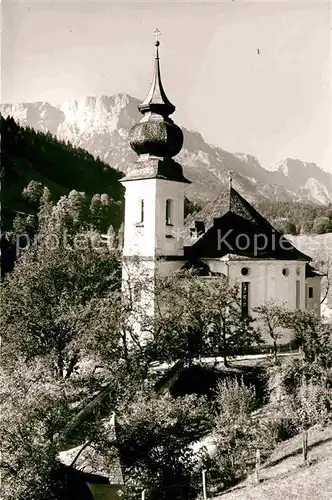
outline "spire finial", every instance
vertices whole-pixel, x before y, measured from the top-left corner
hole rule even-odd
[[[145,98],[138,106],[139,111],[144,115],[140,122],[132,127],[130,134],[130,145],[135,152],[143,158],[147,155],[163,158],[171,158],[179,153],[183,144],[183,135],[182,130],[168,117],[175,111],[175,107],[169,100],[166,95],[162,84],[161,77],[159,54],[158,50],[160,43],[159,41],[160,31],[157,27],[153,33],[156,39],[155,43],[156,49],[156,53],[154,63],[154,70],[153,77],[149,92]]]
[[[161,32],[157,27],[153,33],[156,38],[155,47],[156,45],[156,52],[154,74],[152,83],[148,94],[138,107],[139,111],[143,114],[147,112],[152,112],[158,114],[162,116],[167,117],[175,111],[175,107],[168,99],[163,88],[161,80],[160,66],[159,53],[158,49],[160,44],[159,39]]]
[[[159,49],[158,49],[160,44],[159,37],[161,34],[160,30],[157,27],[153,32],[156,39],[155,43],[156,49],[156,59],[159,59]]]

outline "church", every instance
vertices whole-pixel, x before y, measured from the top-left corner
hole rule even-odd
[[[224,209],[208,228],[198,219],[188,228],[184,218],[184,204],[186,188],[191,181],[184,177],[182,166],[173,158],[181,151],[183,143],[183,132],[170,117],[175,108],[166,95],[161,78],[159,51],[160,43],[157,39],[153,80],[147,96],[138,106],[143,118],[131,128],[129,136],[130,146],[138,156],[121,181],[125,188],[125,212],[123,257],[129,264],[129,269],[123,271],[124,281],[130,269],[130,261],[139,258],[141,268],[148,272],[152,278],[156,272],[168,275],[177,269],[194,267],[200,276],[216,279],[222,276],[239,285],[242,313],[254,316],[254,308],[270,301],[289,309],[314,310],[320,312],[320,292],[322,275],[310,265],[311,258],[298,250],[263,217],[234,187],[231,177],[224,202]],[[153,303],[147,305],[153,313]]]

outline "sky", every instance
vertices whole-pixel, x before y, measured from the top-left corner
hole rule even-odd
[[[133,1],[24,1],[2,0],[1,87],[1,103],[44,101],[57,105],[66,100],[125,92],[140,99],[145,97],[151,81],[154,52],[154,28],[160,28],[160,52],[162,77],[167,96],[178,107],[173,116],[176,123],[200,132],[206,141],[229,151],[256,155],[264,168],[288,156],[315,163],[332,173],[331,82],[332,68],[332,4],[331,0],[310,2],[281,0],[277,1],[264,1],[229,0],[210,2],[153,1],[149,2]]]

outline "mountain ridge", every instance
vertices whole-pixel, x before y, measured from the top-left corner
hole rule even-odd
[[[332,203],[332,175],[313,163],[290,158],[279,161],[268,170],[262,167],[255,156],[244,153],[232,153],[206,142],[201,133],[181,127],[184,134],[184,142],[183,149],[176,158],[184,167],[184,174],[193,182],[188,188],[187,195],[191,200],[203,204],[217,197],[228,183],[229,171],[233,171],[233,185],[249,202],[273,198],[280,201],[306,201],[322,204]],[[125,93],[119,93],[112,96],[89,96],[79,99],[66,101],[55,106],[47,102],[38,101],[30,103],[4,104],[0,106],[0,112],[5,117],[10,115],[21,124],[43,131],[49,131],[60,139],[85,149],[114,168],[125,173],[129,167],[137,158],[135,153],[130,149],[128,135],[130,128],[140,120],[141,116],[137,108],[139,100]]]

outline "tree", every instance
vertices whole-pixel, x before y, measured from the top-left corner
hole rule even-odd
[[[154,344],[157,351],[156,355],[161,359],[165,359],[172,361],[180,359],[186,362],[190,365],[194,357],[199,357],[205,352],[206,340],[206,332],[207,326],[204,315],[202,313],[203,282],[189,272],[185,272],[179,271],[170,276],[158,275],[154,292],[155,305],[155,314],[152,321],[151,330],[154,340]]]
[[[117,438],[114,444],[118,450],[123,464],[129,490],[138,493],[145,489],[159,499],[178,498],[196,498],[197,494],[196,460],[191,444],[200,438],[210,429],[209,418],[209,409],[206,401],[194,396],[189,396],[174,399],[168,394],[157,395],[150,387],[138,391],[131,399],[126,399],[119,405],[116,418],[116,432]]]
[[[2,309],[3,352],[9,357],[23,356],[28,359],[48,356],[52,362],[59,378],[69,378],[83,352],[86,352],[86,342],[84,324],[84,312],[91,300],[102,297],[119,288],[121,275],[118,256],[103,245],[96,245],[99,234],[91,232],[75,233],[81,224],[80,217],[81,210],[80,206],[84,205],[84,196],[74,194],[70,197],[62,199],[54,206],[49,202],[46,191],[39,215],[39,232],[34,241],[28,241],[29,247],[20,258],[11,274],[6,279],[1,291]]]
[[[315,219],[313,225],[313,233],[318,234],[322,234],[327,233],[332,231],[332,221],[329,217],[325,216],[322,216]]]
[[[314,232],[313,229],[313,221],[303,221],[303,222],[301,226],[301,231],[300,229],[301,234],[312,234]]]
[[[297,233],[296,227],[294,223],[288,219],[286,218],[280,218],[272,221],[273,226],[281,233],[284,234],[289,234],[296,235]]]
[[[274,304],[273,302],[266,302],[268,303],[259,306],[254,309],[254,312],[258,315],[257,320],[262,330],[269,335],[273,342],[273,346],[274,362],[277,364],[278,361],[277,356],[278,351],[277,347],[277,343],[278,339],[282,337],[282,326],[283,308]]]
[[[326,247],[322,246],[316,254],[314,261],[316,268],[320,270],[324,275],[322,278],[321,297],[321,304],[325,302],[329,303],[331,299],[332,277],[332,252],[331,248],[328,244]]]
[[[202,297],[202,309],[206,307],[206,314],[205,318],[208,326],[208,341],[211,346],[217,348],[217,352],[223,356],[225,366],[227,366],[229,357],[247,352],[254,346],[260,345],[263,341],[259,331],[253,327],[253,319],[249,316],[243,314],[241,308],[239,297],[238,285],[231,285],[225,280],[218,277],[212,281],[211,286],[207,285],[207,295]]]
[[[325,424],[332,419],[332,393],[331,388],[327,386],[326,381],[322,378],[318,380],[311,379],[307,380],[303,369],[300,383],[293,387],[291,392],[287,395],[279,405],[279,410],[283,416],[291,420],[301,434],[302,438],[303,463],[306,465],[308,456],[308,429],[315,424]]]
[[[2,440],[5,500],[58,500],[55,489],[62,489],[64,477],[58,485],[55,473],[57,455],[61,448],[67,446],[73,438],[84,441],[97,432],[104,410],[102,404],[91,417],[85,408],[90,406],[91,397],[103,390],[107,393],[102,399],[114,406],[123,394],[123,386],[130,387],[133,383],[125,366],[118,357],[119,332],[114,321],[108,344],[109,350],[113,349],[113,357],[109,356],[109,364],[105,364],[101,373],[97,370],[103,360],[96,341],[98,321],[94,330],[89,328],[98,318],[98,311],[93,309],[93,304],[104,298],[113,297],[112,305],[116,303],[121,285],[121,273],[118,255],[100,242],[100,234],[89,231],[75,232],[80,226],[79,216],[81,196],[73,196],[53,205],[45,188],[41,208],[38,214],[39,230],[36,236],[17,260],[14,270],[6,276],[1,292],[2,313],[1,317],[2,357],[5,368],[1,374],[1,392]],[[113,318],[112,311],[108,311],[108,320]]]
[[[47,498],[51,500],[56,500],[53,494],[54,484],[51,478],[51,472],[55,465],[57,454],[61,445],[58,438],[71,414],[69,407],[69,401],[62,384],[55,381],[52,373],[47,370],[43,364],[38,363],[28,366],[24,363],[15,364],[15,370],[2,369],[0,375],[1,413],[0,435],[2,446],[2,495],[5,500],[43,500]]]
[[[167,356],[173,359],[184,359],[190,363],[193,358],[208,353],[212,353],[222,355],[226,366],[230,357],[239,354],[262,342],[260,335],[252,326],[252,319],[242,314],[238,293],[238,287],[230,285],[227,280],[220,277],[205,277],[199,276],[192,271],[181,271],[170,277],[162,277],[158,280],[160,284],[156,293],[157,305],[154,323],[156,343],[162,348],[166,346],[168,350]]]
[[[219,384],[216,391],[215,402],[217,413],[215,417],[213,434],[216,440],[216,454],[214,458],[214,462],[222,478],[224,487],[243,477],[254,466],[256,458],[256,450],[259,449],[263,458],[268,456],[275,443],[273,429],[256,418],[253,412],[257,409],[258,405],[255,390],[253,386],[246,387],[243,383],[236,380],[228,380]]]
[[[326,368],[332,366],[331,358],[332,354],[332,333],[331,324],[323,323],[321,319],[316,313],[308,311],[297,310],[295,311],[284,311],[282,315],[282,325],[292,330],[295,335],[295,340],[301,347],[303,351],[305,361],[310,363],[317,362],[322,366]]]
[[[188,215],[192,215],[201,211],[201,206],[197,203],[191,201],[187,198],[185,198],[184,203],[184,213],[185,219]]]
[[[43,195],[43,191],[44,187],[41,182],[38,182],[33,180],[29,182],[29,183],[23,190],[22,196],[29,202],[30,205],[36,209],[38,209],[40,200]]]

